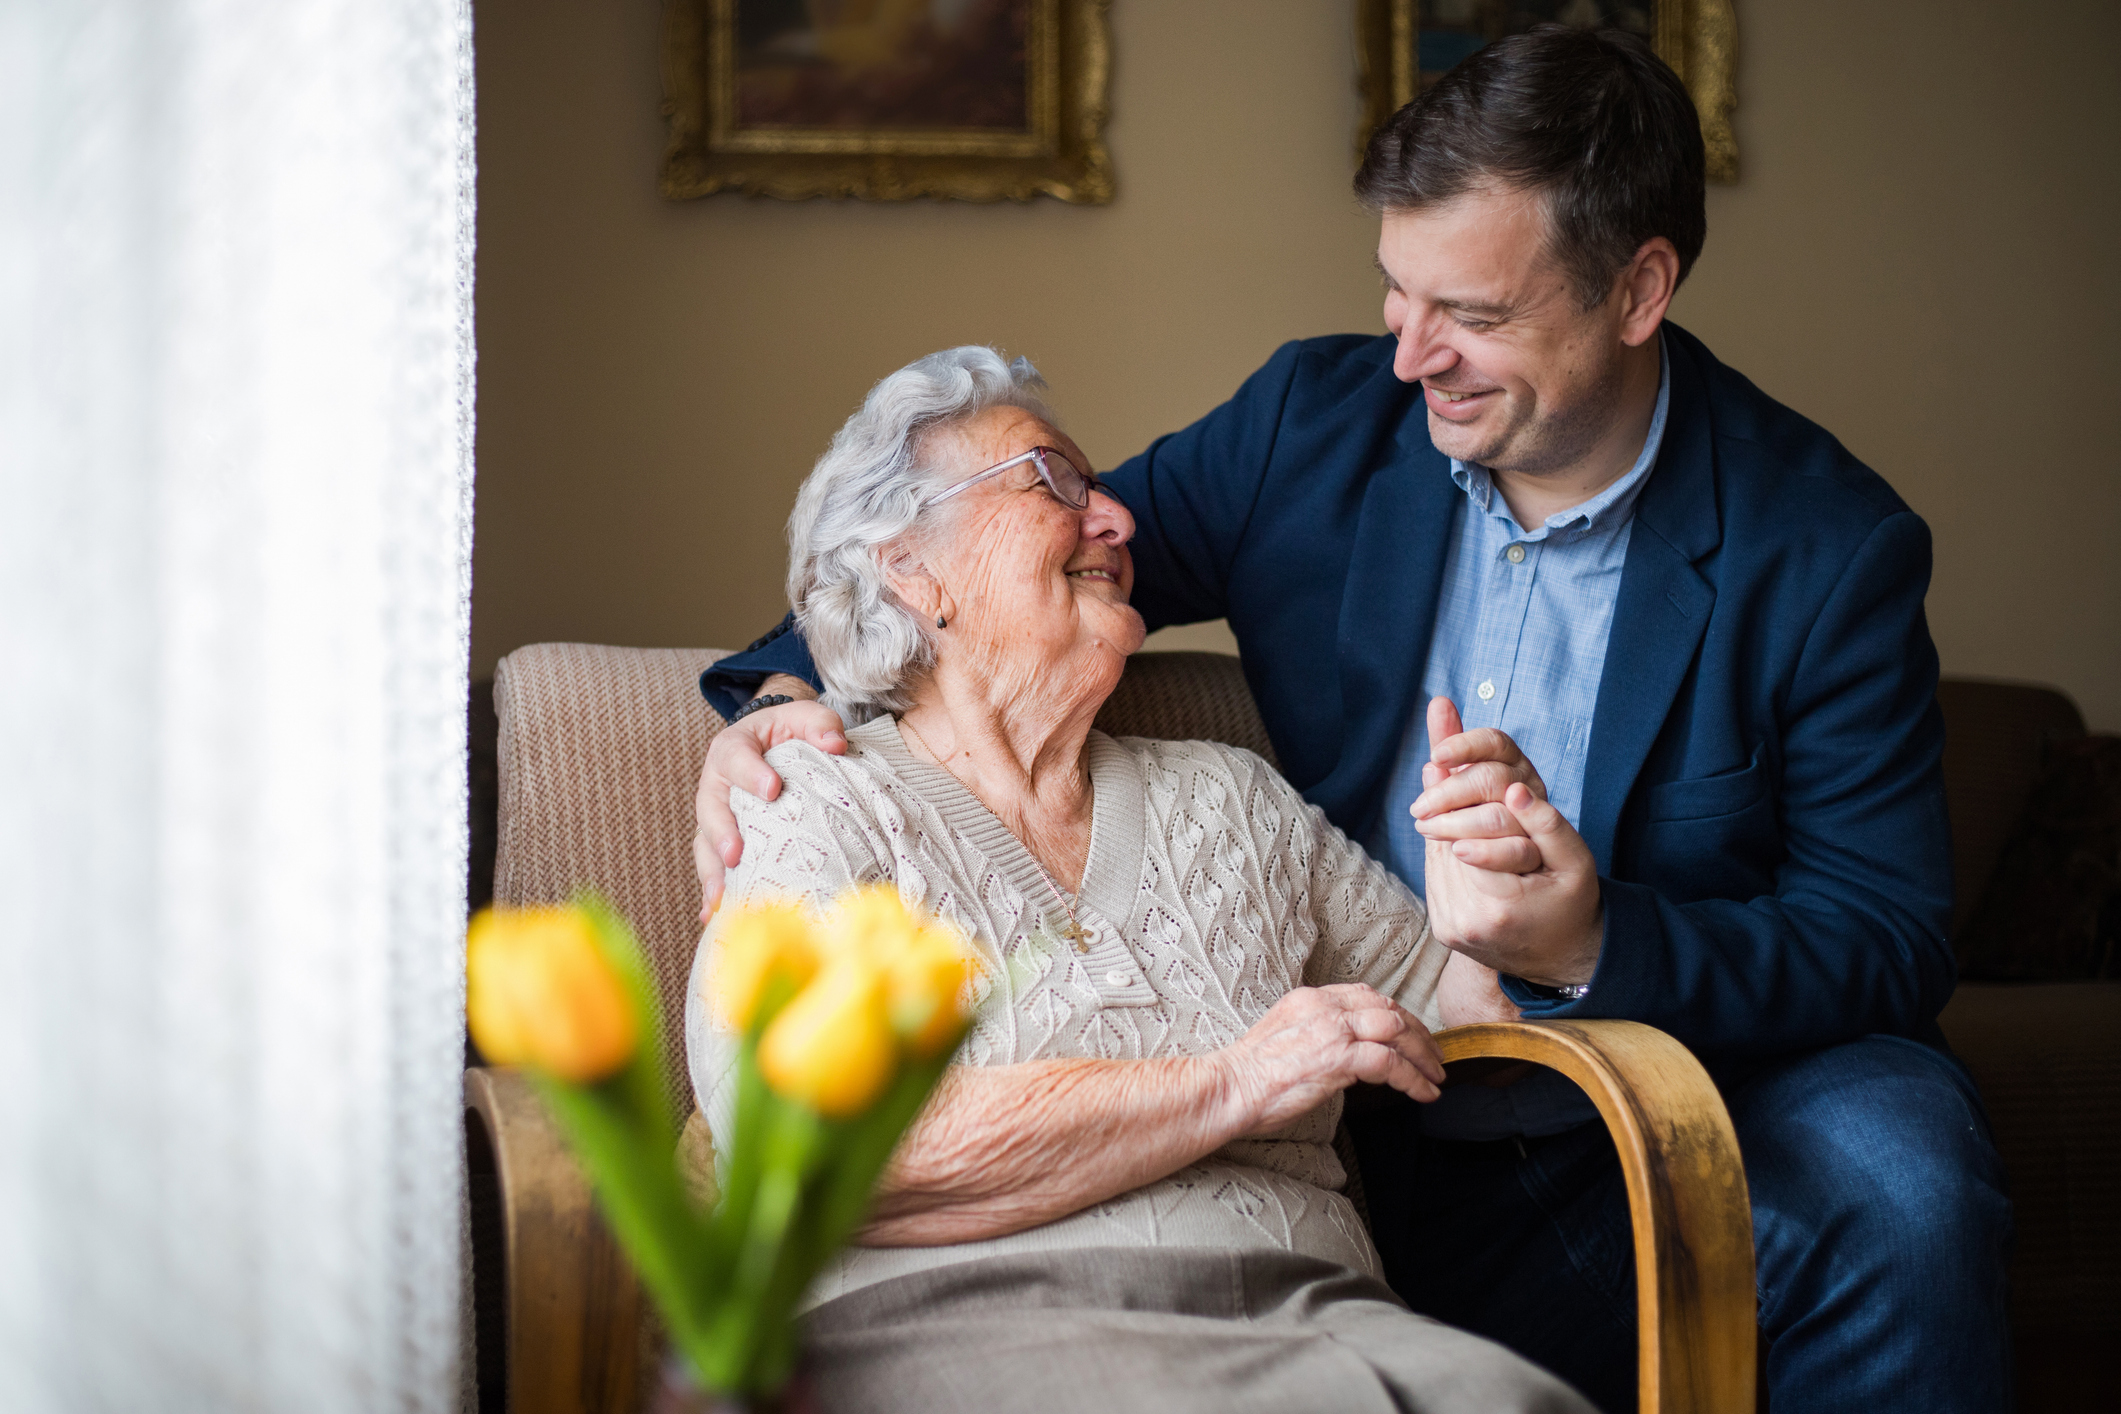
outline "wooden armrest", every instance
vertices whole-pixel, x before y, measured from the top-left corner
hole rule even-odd
[[[1717,1089],[1692,1053],[1661,1031],[1632,1021],[1596,1020],[1478,1024],[1445,1030],[1435,1038],[1446,1063],[1493,1057],[1533,1062],[1559,1071],[1580,1086],[1598,1108],[1618,1149],[1629,1197],[1637,1264],[1640,1414],[1747,1414],[1755,1408],[1757,1343],[1755,1271],[1748,1192],[1734,1130]]]
[[[512,1414],[630,1414],[640,1406],[644,1372],[644,1294],[595,1207],[589,1183],[525,1076],[507,1068],[469,1068],[464,1077],[468,1157],[475,1197],[481,1181],[498,1187],[500,1251],[479,1240],[481,1223],[474,1219],[475,1291],[502,1291],[502,1369],[479,1368],[481,1408],[503,1407]],[[493,1383],[501,1383],[506,1403],[493,1400]],[[483,1331],[492,1313],[481,1311],[477,1320]],[[498,1260],[499,1281],[489,1278]]]

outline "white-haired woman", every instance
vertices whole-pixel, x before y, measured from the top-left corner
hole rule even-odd
[[[995,989],[934,1103],[894,1159],[872,1225],[814,1289],[807,1327],[826,1407],[836,1410],[1587,1409],[1573,1391],[1499,1347],[1409,1313],[1387,1289],[1331,1144],[1345,1087],[1360,1079],[1430,1100],[1444,1074],[1428,1030],[1447,953],[1429,936],[1421,903],[1253,754],[1215,743],[1111,739],[1091,727],[1144,631],[1131,606],[1130,514],[1098,490],[1083,453],[1053,422],[1030,365],[975,346],[934,354],[879,382],[805,482],[790,523],[790,595],[833,708],[852,726],[840,757],[791,741],[769,754],[785,785],[775,802],[733,798],[746,844],[727,896],[831,895],[856,882],[892,881],[909,904],[949,917],[985,952]],[[693,1078],[711,1129],[728,1132],[733,1048],[698,993],[713,953],[712,933],[697,962],[688,1030]]]

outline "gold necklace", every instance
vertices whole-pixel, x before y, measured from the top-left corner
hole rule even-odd
[[[1088,953],[1090,949],[1089,939],[1093,935],[1077,922],[1075,906],[1060,889],[1050,873],[1036,856],[1026,845],[1023,850],[1032,861],[1067,916],[1067,925],[1057,931],[1059,936],[1073,943],[1078,953]],[[940,768],[953,775],[944,760],[910,721],[903,715],[898,718],[899,724],[913,735]]]

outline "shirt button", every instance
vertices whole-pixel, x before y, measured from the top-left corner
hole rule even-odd
[[[1526,553],[1522,544],[1511,544],[1506,551],[1506,557],[1512,564],[1518,564],[1523,562]]]
[[[1496,690],[1492,681],[1483,681],[1478,686],[1476,690],[1478,696],[1484,701],[1490,700],[1494,697]]]
[[[1113,988],[1124,988],[1130,983],[1128,974],[1118,971],[1106,973],[1105,980]]]

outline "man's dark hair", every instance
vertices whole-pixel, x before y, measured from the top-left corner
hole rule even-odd
[[[1696,110],[1679,77],[1638,37],[1613,29],[1583,30],[1547,23],[1475,51],[1398,112],[1373,134],[1354,183],[1357,196],[1374,212],[1412,211],[1448,202],[1472,190],[1495,185],[1542,192],[1548,201],[1552,251],[1586,310],[1605,301],[1615,277],[1647,240],[1662,235],[1677,249],[1681,281],[1691,269],[1705,241],[1705,153]]]

